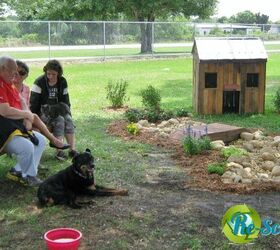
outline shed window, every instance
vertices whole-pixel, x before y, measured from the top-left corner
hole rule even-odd
[[[217,73],[205,73],[205,88],[216,88],[217,86]]]
[[[247,76],[247,87],[258,87],[259,83],[259,74],[257,73],[248,73]]]

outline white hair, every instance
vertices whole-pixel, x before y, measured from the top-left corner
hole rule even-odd
[[[16,63],[14,59],[12,57],[8,56],[1,56],[0,59],[0,68],[2,71],[3,67],[7,66],[8,63],[13,62],[11,63]]]

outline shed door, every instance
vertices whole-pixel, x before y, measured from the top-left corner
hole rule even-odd
[[[223,94],[223,113],[239,113],[239,107],[240,91],[224,91]]]
[[[240,111],[240,99],[241,83],[240,64],[238,63],[228,63],[223,65],[223,113],[239,113]]]

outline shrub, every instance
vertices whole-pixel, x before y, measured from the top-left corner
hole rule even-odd
[[[277,112],[280,112],[280,88],[278,88],[276,92],[274,98],[273,96],[273,101],[272,99],[275,108]]]
[[[138,120],[144,119],[145,116],[144,111],[136,109],[129,109],[125,112],[124,116],[125,114],[126,119],[128,119],[128,121],[133,122],[135,122],[133,123],[140,121]]]
[[[168,120],[174,117],[174,113],[171,111],[161,111],[159,115],[159,120],[164,121],[164,120]]]
[[[113,84],[110,80],[106,88],[107,92],[107,96],[106,97],[111,103],[113,108],[118,108],[123,106],[124,102],[125,101],[129,99],[126,97],[126,93],[128,85],[127,81],[126,81],[122,79],[118,81],[117,81],[114,83]]]
[[[149,122],[154,123],[158,122],[160,120],[160,116],[159,112],[158,112],[154,110],[147,110],[144,112],[145,116],[144,119],[147,119]]]
[[[178,109],[175,111],[176,117],[187,117],[189,113],[188,112],[186,109],[182,108],[180,109]]]
[[[211,149],[211,145],[210,144],[211,140],[207,137],[200,138],[196,138],[189,136],[188,136],[184,139],[183,144],[184,151],[188,154],[193,155],[198,154],[206,150],[210,150]]]
[[[139,129],[135,123],[131,123],[127,125],[127,131],[131,134],[135,135],[139,134]]]
[[[223,162],[224,163],[215,163],[209,164],[207,169],[209,174],[216,174],[223,175],[225,171],[225,166],[227,165]]]
[[[145,89],[140,92],[140,94],[142,98],[142,102],[145,107],[149,110],[155,111],[159,113],[160,111],[160,107],[161,97],[159,92],[160,91],[154,88],[154,87],[150,85]]]
[[[238,148],[234,146],[231,146],[224,148],[221,150],[221,154],[222,156],[227,158],[233,155],[238,156],[246,155],[248,154],[246,150],[241,148]]]

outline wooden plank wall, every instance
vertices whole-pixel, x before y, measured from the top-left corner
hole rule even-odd
[[[193,67],[194,71],[193,92],[193,105],[196,112],[202,114],[222,114],[223,106],[223,90],[235,90],[240,91],[240,96],[239,113],[264,113],[264,108],[265,82],[266,62],[252,62],[248,61],[244,62],[224,62],[220,61],[208,62],[199,62],[198,56],[195,58]],[[212,73],[217,73],[217,88],[205,88],[205,72]],[[247,73],[259,73],[259,88],[250,87],[246,87],[247,77]]]

